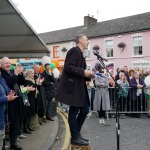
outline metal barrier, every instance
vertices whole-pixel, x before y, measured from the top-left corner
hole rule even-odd
[[[106,112],[109,114],[114,113],[115,115],[117,104],[118,99],[119,101],[120,106],[119,104],[120,113],[126,113],[124,114],[131,113],[129,114],[136,113],[146,113],[150,112],[150,100],[146,100],[144,92],[141,92],[143,93],[139,96],[136,96],[136,99],[133,100],[133,88],[130,87],[126,89],[128,89],[128,94],[125,98],[125,96],[120,96],[119,98],[119,91],[118,89],[113,87],[109,87],[110,104],[111,108],[110,107],[110,111]],[[91,103],[90,110],[93,111],[93,104],[94,100],[95,88],[90,88],[92,89],[88,89]]]

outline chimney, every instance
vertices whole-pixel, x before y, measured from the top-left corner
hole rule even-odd
[[[97,23],[97,19],[94,18],[94,16],[90,17],[89,13],[88,16],[84,16],[84,26],[87,27],[94,23]]]

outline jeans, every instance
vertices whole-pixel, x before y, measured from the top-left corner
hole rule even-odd
[[[44,116],[51,117],[51,106],[52,100],[46,100],[46,106],[44,112]]]
[[[87,100],[87,99],[86,97],[85,104],[83,107],[76,107],[70,106],[69,111],[68,120],[70,128],[70,130],[72,138],[77,138],[79,135],[83,124],[86,118],[86,117],[89,112],[89,108]]]
[[[98,110],[99,119],[100,118],[104,118],[105,117],[105,113],[106,111],[102,109],[102,99],[101,102],[100,110]]]

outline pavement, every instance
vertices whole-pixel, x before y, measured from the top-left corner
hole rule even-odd
[[[150,124],[150,118],[147,118],[146,115],[142,115],[141,118],[134,118],[128,117],[125,119],[120,119],[120,149],[118,150],[150,150]],[[82,129],[82,134],[84,137],[89,139],[90,141],[91,150],[117,150],[116,130],[116,122],[115,118],[111,118],[107,120],[105,120],[107,124],[103,125],[99,124],[99,119],[97,113],[93,113],[91,117],[85,121],[85,122]]]
[[[47,122],[42,124],[41,126],[40,124],[40,128],[35,131],[32,131],[32,134],[28,134],[22,133],[24,135],[28,137],[26,138],[24,138],[19,141],[21,142],[18,142],[18,146],[19,145],[23,147],[23,150],[50,150],[53,148],[51,147],[55,141],[55,139],[56,139],[59,127],[58,118],[56,115],[54,118],[54,121],[48,121],[47,119]],[[10,144],[7,141],[6,145]]]
[[[26,139],[22,139],[18,144],[22,146],[24,150],[61,150],[64,145],[66,139],[71,139],[65,135],[67,135],[67,133],[66,126],[64,122],[63,117],[59,114],[59,115],[54,117],[54,122],[52,121],[47,121],[47,123],[43,123],[38,130],[32,132],[32,134],[22,134],[27,136],[27,138]],[[120,149],[118,150],[150,150],[150,128],[149,126],[150,122],[150,118],[148,118],[144,115],[142,115],[141,118],[132,118],[128,117],[125,119],[120,119],[121,132],[120,137]],[[107,120],[106,119],[106,124],[104,125],[99,124],[99,120],[97,114],[98,113],[93,113],[91,117],[86,119],[81,132],[84,137],[89,139],[90,140],[90,144],[91,150],[117,150],[116,131],[116,123],[115,118],[111,118]],[[69,147],[68,148],[64,150],[69,150],[70,145]],[[58,141],[56,140],[58,137]]]

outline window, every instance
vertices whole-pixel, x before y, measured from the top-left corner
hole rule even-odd
[[[59,58],[60,56],[59,46],[54,46],[53,49],[53,58]]]
[[[113,40],[106,40],[105,43],[106,57],[113,57]]]
[[[137,36],[139,37],[133,37],[133,56],[142,55],[142,36]]]
[[[88,49],[84,51],[84,57],[89,59],[90,57],[90,43],[88,46]]]

